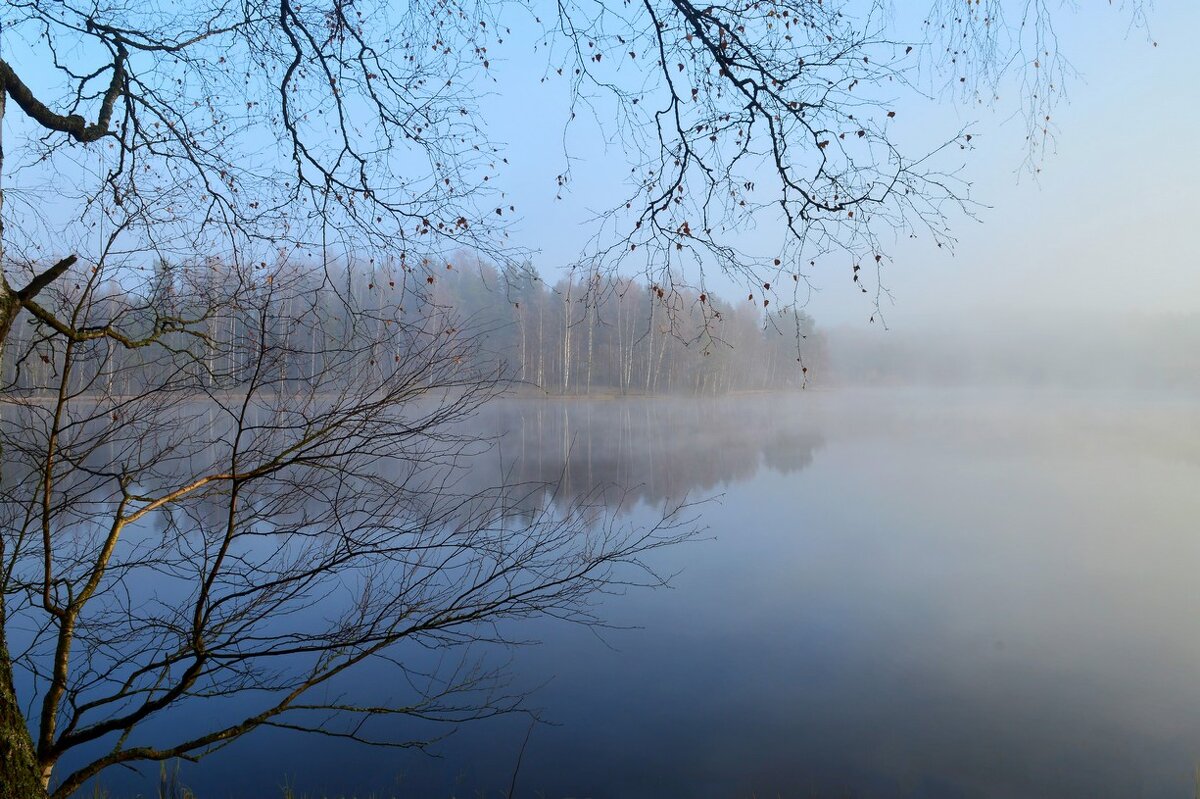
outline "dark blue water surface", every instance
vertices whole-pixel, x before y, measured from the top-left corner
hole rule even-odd
[[[335,740],[279,731],[252,734],[196,765],[180,765],[179,779],[203,799],[282,796],[283,786],[306,796],[491,797],[519,797],[1117,797],[1190,795],[1200,757],[1200,414],[1195,397],[913,391],[810,392],[708,400],[506,400],[477,420],[481,430],[504,434],[501,445],[479,465],[479,479],[494,476],[498,457],[515,479],[556,481],[563,501],[609,483],[630,489],[614,513],[645,523],[680,496],[710,500],[696,509],[697,539],[652,554],[652,566],[673,575],[671,588],[606,597],[600,609],[613,628],[594,630],[546,619],[508,631],[541,642],[530,647],[479,647],[483,663],[503,664],[541,723],[519,714],[470,723],[421,751],[369,749]],[[158,773],[105,775],[114,796],[152,795]],[[384,701],[401,693],[385,669],[368,669],[353,684]],[[385,729],[401,740],[442,736],[450,728],[400,721]]]

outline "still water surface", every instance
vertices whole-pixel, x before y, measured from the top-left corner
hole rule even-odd
[[[654,565],[674,575],[671,588],[606,598],[602,612],[617,627],[598,632],[559,623],[528,624],[519,631],[543,643],[500,653],[547,723],[533,726],[519,767],[516,797],[1146,797],[1191,795],[1200,758],[1200,401],[1193,396],[897,391],[810,391],[803,394],[710,400],[505,401],[478,421],[483,430],[505,434],[478,478],[490,482],[501,466],[514,478],[561,480],[561,496],[581,495],[598,485],[624,485],[630,492],[614,512],[649,520],[664,503],[686,496],[701,500],[697,540],[654,554]],[[250,737],[180,774],[201,798],[278,796],[283,783],[310,796],[504,797],[531,725],[524,716],[469,724],[423,753],[361,749],[283,732]],[[136,778],[117,775],[107,784],[127,796]]]

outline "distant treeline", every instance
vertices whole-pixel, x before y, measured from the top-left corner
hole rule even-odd
[[[824,361],[824,342],[807,313],[790,309],[765,311],[751,300],[733,304],[709,292],[677,286],[665,287],[599,271],[573,270],[549,283],[529,264],[499,269],[483,262],[452,264],[434,279],[430,296],[439,305],[455,309],[477,329],[489,330],[486,351],[510,365],[512,377],[524,384],[555,394],[623,393],[668,393],[719,394],[731,391],[802,386]]]
[[[167,328],[158,346],[132,349],[105,338],[85,344],[104,366],[71,390],[129,394],[170,379],[181,385],[188,376],[207,390],[233,389],[262,365],[264,348],[273,351],[271,362],[283,381],[304,381],[333,359],[360,358],[362,369],[383,371],[402,361],[444,351],[447,336],[469,344],[453,349],[454,364],[513,382],[519,389],[557,394],[720,394],[732,391],[802,386],[825,362],[825,343],[808,314],[790,309],[767,309],[761,299],[732,303],[709,292],[674,285],[665,287],[599,271],[571,270],[549,283],[529,264],[498,268],[470,256],[448,263],[418,265],[361,263],[336,268],[302,267],[282,261],[233,268],[217,259],[178,265],[162,261],[138,275],[65,285],[53,300],[60,314],[82,327],[112,324],[130,339],[141,339]],[[63,364],[62,342],[28,317],[16,327],[4,354],[3,382],[9,390],[46,391],[57,385]]]

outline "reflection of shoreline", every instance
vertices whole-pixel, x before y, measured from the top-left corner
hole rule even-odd
[[[747,409],[747,397],[733,399],[664,401],[660,398],[628,398],[615,402],[513,399],[493,404],[482,412],[474,424],[499,436],[493,455],[510,484],[545,484],[522,503],[530,509],[553,496],[556,501],[593,500],[625,511],[639,503],[654,505],[679,501],[688,496],[711,494],[722,487],[753,478],[763,468],[789,475],[808,467],[825,440],[813,421],[794,414],[780,414],[765,401],[757,408]],[[483,469],[484,474],[497,474],[494,469]]]

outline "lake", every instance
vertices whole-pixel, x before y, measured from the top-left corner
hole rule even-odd
[[[283,785],[308,796],[503,797],[515,779],[515,797],[1118,797],[1191,795],[1200,758],[1200,406],[1192,394],[898,390],[824,390],[718,399],[509,400],[493,405],[477,422],[484,432],[503,434],[472,477],[486,482],[502,472],[521,480],[554,480],[563,499],[598,490],[631,522],[652,520],[664,504],[690,496],[698,531],[693,541],[653,553],[653,566],[672,575],[670,588],[605,597],[600,610],[613,627],[597,630],[546,620],[516,630],[540,644],[483,653],[508,668],[545,724],[518,714],[468,724],[422,753],[411,750],[371,750],[281,731],[251,735],[196,766],[181,766],[180,778],[203,799],[279,796]],[[147,788],[146,779],[113,773],[103,781],[120,797]]]

